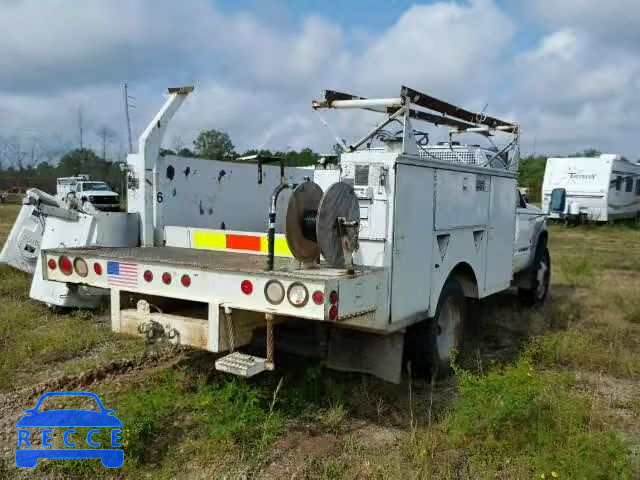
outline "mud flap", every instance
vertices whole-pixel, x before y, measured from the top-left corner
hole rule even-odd
[[[384,335],[339,328],[335,328],[331,331],[327,359],[327,367],[341,371],[367,373],[392,383],[400,383],[402,370],[404,336],[403,332]]]

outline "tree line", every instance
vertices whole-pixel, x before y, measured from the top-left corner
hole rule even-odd
[[[43,144],[34,138],[32,142],[21,145],[17,142],[0,142],[0,189],[8,190],[14,186],[23,187],[37,186],[48,191],[55,188],[55,178],[87,173],[92,178],[107,181],[116,191],[121,189],[121,172],[119,163],[107,159],[106,144],[113,136],[112,131],[104,128],[97,133],[101,141],[101,156],[90,148],[75,148],[63,152],[61,147],[44,148]],[[213,129],[201,131],[192,143],[191,149],[184,145],[179,139],[175,139],[171,148],[161,148],[161,155],[176,155],[187,157],[232,161],[241,156],[260,154],[267,156],[283,157],[287,166],[303,166],[315,164],[321,156],[308,147],[297,151],[273,151],[266,149],[251,149],[238,153],[229,135],[225,132]],[[528,188],[530,201],[539,202],[547,156],[536,155],[521,158],[519,168],[519,186]],[[591,157],[601,154],[598,150],[591,148],[577,153],[571,155]]]
[[[47,191],[55,190],[55,178],[85,174],[92,178],[106,181],[117,191],[121,190],[122,175],[119,163],[124,162],[107,159],[107,143],[110,138],[110,132],[101,130],[101,156],[91,148],[56,149],[52,148],[46,150],[39,144],[27,145],[14,141],[0,146],[0,190],[24,190],[30,187],[37,187]],[[304,148],[298,151],[273,151],[265,149],[251,149],[239,154],[227,133],[213,129],[201,131],[193,142],[191,148],[184,146],[179,139],[174,140],[172,148],[161,148],[161,155],[176,155],[187,157],[231,161],[241,156],[259,154],[270,156],[283,157],[287,166],[302,166],[315,164],[321,155],[308,148]]]

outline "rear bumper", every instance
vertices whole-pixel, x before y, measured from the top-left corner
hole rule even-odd
[[[223,306],[227,308],[323,321],[330,321],[331,291],[338,294],[338,316],[334,321],[344,321],[367,314],[371,317],[379,303],[379,287],[383,282],[384,269],[364,269],[351,276],[340,270],[321,268],[305,270],[280,270],[269,272],[253,267],[257,256],[246,254],[235,254],[234,261],[242,259],[242,255],[248,255],[252,268],[241,271],[240,267],[233,269],[215,269],[204,263],[199,269],[196,262],[181,264],[167,260],[163,262],[161,257],[147,257],[144,261],[115,259],[111,260],[103,255],[100,249],[57,249],[42,251],[42,275],[45,280],[70,284],[80,284],[117,291],[131,292],[147,296],[156,296]],[[88,272],[83,278],[74,269],[70,274],[63,273],[59,266],[60,256],[66,256],[73,264],[79,257],[86,263]],[[306,303],[296,307],[288,298],[289,289],[295,284],[302,284],[306,290]],[[266,288],[269,283],[274,281],[280,284],[285,294],[280,302],[274,303],[267,299]],[[324,300],[319,303],[314,302],[313,292],[320,292]],[[252,288],[249,293],[240,286],[246,281],[250,282]],[[117,256],[117,249],[104,250]],[[48,266],[49,260],[56,264],[54,269]],[[188,276],[188,286],[181,280]],[[265,256],[259,256],[256,260],[265,260]],[[158,248],[158,256],[165,249]],[[173,251],[166,248],[167,256]],[[203,264],[207,257],[203,251]]]

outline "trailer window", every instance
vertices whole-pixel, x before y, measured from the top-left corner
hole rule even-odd
[[[626,177],[626,183],[625,188],[626,192],[632,192],[633,190],[633,178],[629,176],[630,177]]]
[[[635,194],[638,196],[640,196],[640,178],[638,179],[636,179],[635,186]]]
[[[622,184],[622,178],[621,176],[617,176],[615,186],[616,184],[616,190],[619,191],[621,190]]]

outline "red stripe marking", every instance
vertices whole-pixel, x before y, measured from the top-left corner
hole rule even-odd
[[[260,251],[260,237],[256,236],[227,234],[226,237],[226,248],[233,249],[255,251]]]

